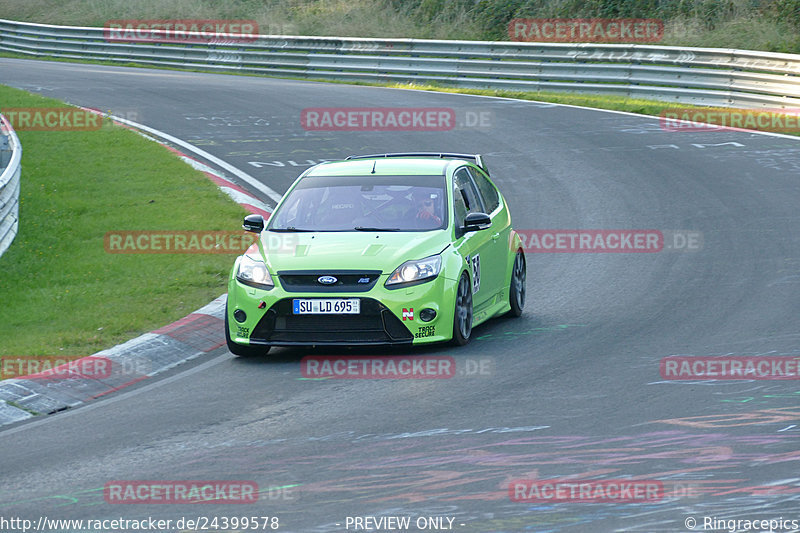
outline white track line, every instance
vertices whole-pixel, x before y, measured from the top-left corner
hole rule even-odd
[[[219,158],[189,143],[171,135],[161,131],[130,120],[112,115],[106,115],[113,120],[152,134],[177,145],[222,168],[234,175],[254,188],[266,195],[275,202],[281,201],[282,195],[243,171]]]

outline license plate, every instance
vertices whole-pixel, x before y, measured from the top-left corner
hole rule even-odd
[[[297,315],[302,314],[360,314],[360,299],[356,298],[350,299],[293,299],[293,314]]]

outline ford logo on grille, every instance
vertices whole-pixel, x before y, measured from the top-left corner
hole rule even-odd
[[[334,284],[339,280],[334,276],[324,275],[325,276],[320,276],[317,281],[321,284],[329,285]]]

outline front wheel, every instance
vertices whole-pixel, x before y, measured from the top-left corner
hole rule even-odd
[[[525,304],[526,292],[526,265],[524,253],[519,250],[516,255],[512,271],[511,281],[509,295],[509,301],[511,309],[508,313],[508,316],[515,317],[521,316]]]
[[[270,351],[270,346],[247,346],[238,344],[232,341],[229,331],[228,310],[226,304],[224,325],[226,344],[229,351],[233,354],[239,357],[254,357],[266,355]]]
[[[472,288],[470,280],[466,272],[463,272],[458,285],[455,306],[455,310],[453,324],[453,336],[452,341],[455,345],[462,346],[468,343],[471,335],[473,314]]]

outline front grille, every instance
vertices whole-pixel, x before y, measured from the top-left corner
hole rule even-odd
[[[361,298],[360,313],[356,315],[293,315],[292,298],[277,301],[262,318],[252,332],[250,339],[251,344],[273,345],[378,344],[410,344],[413,340],[413,335],[393,313],[376,299]]]
[[[383,328],[381,317],[377,315],[362,317],[356,315],[348,320],[343,320],[341,316],[314,315],[313,320],[309,320],[309,316],[303,315],[291,315],[287,316],[276,316],[275,329],[280,330],[301,332],[302,331],[332,331],[345,330],[349,331],[368,330],[382,330]]]
[[[288,292],[301,292],[305,293],[312,292],[328,293],[347,292],[367,292],[372,288],[380,277],[382,271],[367,270],[363,271],[349,270],[337,270],[335,271],[278,271],[278,278],[284,290]],[[333,276],[338,280],[332,284],[324,284],[319,282],[319,278],[323,276]]]

